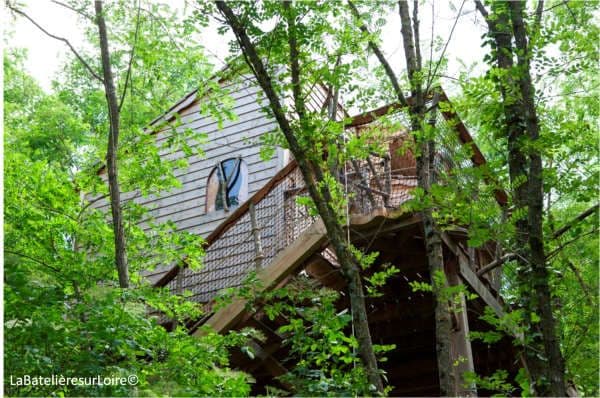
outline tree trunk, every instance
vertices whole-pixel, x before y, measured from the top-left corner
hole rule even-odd
[[[547,371],[550,386],[549,393],[553,396],[566,396],[566,388],[564,380],[564,362],[560,348],[560,344],[556,332],[548,274],[545,257],[543,231],[543,195],[542,162],[541,154],[534,144],[539,138],[539,126],[534,99],[534,89],[530,73],[529,51],[527,40],[527,35],[523,20],[523,4],[519,1],[509,3],[518,59],[519,73],[519,86],[523,105],[521,109],[524,114],[531,149],[529,151],[529,171],[528,208],[530,260],[533,271],[533,285],[539,311],[541,329],[545,354],[548,362]]]
[[[444,271],[443,252],[441,235],[433,217],[432,209],[423,209],[422,214],[425,236],[425,244],[435,300],[436,338],[436,348],[440,387],[441,395],[451,395],[458,391],[452,376],[453,372],[451,357],[451,343],[450,338],[452,330],[451,311],[449,304],[446,300],[438,300],[439,293],[447,284]],[[413,33],[418,38],[418,1],[414,2],[413,16],[414,26],[412,25],[407,1],[399,0],[398,4],[401,23],[401,31],[412,95],[412,103],[408,104],[395,74],[389,63],[375,42],[369,40],[369,46],[373,51],[381,64],[392,86],[400,104],[408,108],[411,121],[411,131],[415,137],[422,128],[425,118],[425,109],[424,96],[421,78],[418,73],[421,69],[421,63],[419,43],[414,40]],[[419,147],[419,155],[417,159],[417,173],[418,185],[427,193],[431,186],[431,176],[436,147],[431,139],[415,139]],[[348,4],[354,16],[360,20],[360,13],[354,4],[349,0]],[[444,282],[441,286],[433,281],[436,275],[442,275]],[[359,27],[364,33],[369,34],[368,28],[364,24],[360,23]]]
[[[435,311],[436,349],[440,392],[442,396],[452,396],[457,389],[452,376],[453,372],[453,366],[451,358],[451,340],[452,330],[451,309],[447,300],[440,299],[440,292],[448,286],[445,274],[441,234],[432,214],[432,209],[428,208],[421,211],[424,230],[424,236],[428,265],[435,301]],[[418,186],[424,190],[426,196],[431,188],[430,180],[432,159],[430,159],[429,142],[421,143],[419,152],[422,154],[416,158]],[[413,133],[419,131],[420,125],[413,123],[411,129]],[[441,276],[441,284],[435,280]]]
[[[509,155],[509,172],[513,191],[514,213],[518,218],[516,222],[515,250],[518,261],[517,276],[520,292],[520,306],[525,309],[525,319],[526,327],[532,328],[533,341],[524,348],[533,388],[538,395],[565,396],[564,371],[564,363],[556,334],[548,276],[545,260],[542,225],[543,208],[542,161],[539,151],[531,144],[526,154],[523,148],[527,140],[533,144],[539,138],[539,128],[534,99],[534,90],[530,74],[529,56],[526,31],[523,21],[523,11],[521,2],[492,2],[492,18],[480,2],[476,0],[477,8],[486,19],[490,36],[494,39],[496,60],[499,68],[505,71],[505,75],[500,79],[500,87],[506,121]],[[541,321],[537,325],[533,323],[531,317],[533,313],[539,314]],[[513,53],[517,53],[518,65],[514,66]],[[513,52],[512,41],[514,35],[516,48]],[[540,358],[539,352],[545,353],[545,358]]]
[[[440,292],[448,286],[444,268],[443,249],[440,231],[433,216],[433,209],[427,208],[421,211],[423,221],[425,244],[429,269],[435,302],[436,344],[439,383],[441,395],[445,396],[454,395],[459,389],[457,382],[453,377],[453,366],[451,352],[451,341],[452,331],[451,308],[447,300],[440,299]],[[419,44],[413,36],[413,32],[418,33],[418,10],[415,3],[413,11],[413,27],[411,21],[407,2],[400,0],[398,4],[401,23],[401,30],[413,102],[409,108],[411,120],[411,131],[419,147],[416,162],[418,186],[423,190],[426,196],[430,190],[433,180],[433,169],[435,154],[435,142],[429,137],[419,138],[419,132],[423,129],[425,118],[425,106],[423,89],[420,74]]]
[[[98,26],[102,65],[104,86],[108,109],[110,130],[109,132],[107,152],[107,170],[114,236],[115,250],[115,258],[119,281],[119,287],[124,288],[129,287],[129,273],[126,255],[125,238],[120,197],[120,189],[118,179],[118,168],[117,159],[119,132],[119,109],[115,86],[111,67],[107,33],[102,4],[102,0],[95,0],[96,21]]]
[[[531,316],[532,303],[529,296],[532,289],[530,282],[529,262],[530,255],[528,241],[529,230],[527,217],[523,213],[527,211],[527,196],[528,182],[527,159],[522,149],[523,144],[526,134],[519,104],[514,97],[517,89],[513,77],[513,59],[512,36],[509,16],[508,3],[496,2],[492,3],[492,17],[490,17],[481,2],[476,1],[477,8],[484,17],[488,25],[489,33],[493,40],[493,50],[498,68],[504,71],[505,75],[498,79],[498,84],[502,97],[508,152],[508,167],[511,184],[514,209],[511,216],[517,217],[515,224],[515,245],[514,250],[517,262],[516,277],[520,296],[518,306],[524,309],[524,322],[527,327],[533,327]],[[524,348],[525,359],[529,376],[532,381],[531,386],[535,393],[540,394],[536,381],[542,379],[544,364],[537,355],[536,349],[526,344]]]
[[[367,316],[362,283],[358,264],[345,240],[345,235],[334,208],[331,206],[332,200],[328,187],[324,185],[319,189],[316,181],[325,181],[321,165],[308,157],[306,149],[301,146],[281,104],[280,98],[273,87],[272,80],[238,17],[234,14],[228,4],[222,1],[216,1],[217,7],[224,17],[234,33],[246,60],[266,95],[271,110],[289,145],[290,150],[296,159],[310,195],[314,202],[326,228],[328,236],[340,263],[342,273],[348,284],[353,316],[353,323],[359,346],[359,356],[368,376],[369,382],[373,384],[378,392],[383,392],[383,384],[379,373],[371,339]],[[292,72],[292,83],[293,95],[300,124],[304,132],[310,131],[310,126],[305,117],[305,112],[299,77],[298,52],[295,34],[295,26],[294,17],[289,9],[290,4],[286,2],[289,41],[290,47],[290,64]]]

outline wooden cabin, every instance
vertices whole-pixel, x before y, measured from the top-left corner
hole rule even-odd
[[[173,151],[168,149],[161,150],[161,155],[173,160],[187,157],[188,167],[174,172],[182,187],[144,198],[139,191],[124,193],[121,198],[125,201],[131,200],[148,208],[150,217],[157,223],[170,221],[175,223],[178,231],[185,231],[207,237],[242,203],[257,192],[290,161],[289,151],[279,148],[267,162],[260,159],[260,137],[276,128],[276,123],[264,115],[260,89],[249,76],[231,76],[220,81],[220,85],[228,94],[233,103],[231,110],[237,119],[225,121],[220,129],[217,120],[202,113],[197,91],[189,93],[163,114],[151,122],[148,132],[158,127],[156,134],[156,144],[161,145],[176,131],[190,129],[207,134],[206,143],[189,142],[190,146],[200,146],[203,154],[186,155],[182,150]],[[326,92],[321,86],[317,86],[307,104],[312,109],[317,109],[325,100]],[[143,274],[152,284],[157,283],[171,265],[160,265]],[[106,200],[97,202],[94,207],[109,212],[110,204]],[[230,177],[224,193],[220,190],[222,176]],[[101,170],[104,179],[106,174]]]
[[[208,133],[208,143],[203,146],[205,157],[191,156],[188,169],[176,172],[183,186],[166,194],[143,199],[138,193],[128,193],[125,198],[149,206],[157,221],[173,220],[179,229],[202,235],[207,243],[203,267],[196,271],[173,265],[163,265],[145,275],[152,284],[169,288],[174,293],[191,292],[189,299],[202,304],[207,314],[201,319],[191,319],[188,325],[191,333],[202,333],[200,326],[207,325],[222,333],[249,326],[261,330],[268,339],[253,342],[255,358],[235,352],[232,359],[233,366],[252,374],[256,381],[252,393],[265,394],[269,385],[285,391],[289,388],[277,378],[294,366],[284,335],[277,332],[284,320],[269,320],[259,305],[249,311],[244,300],[238,299],[224,308],[213,310],[212,302],[223,289],[240,287],[250,271],[257,270],[263,289],[275,289],[299,279],[344,292],[345,284],[322,222],[297,203],[296,198],[307,194],[300,171],[286,150],[278,149],[269,161],[261,161],[259,137],[275,128],[275,123],[261,112],[259,89],[252,78],[221,82],[234,100],[237,120],[228,122],[220,130],[215,120],[200,114],[200,99],[192,92],[153,123],[175,120],[176,113],[183,124],[177,127],[197,129]],[[359,162],[345,174],[344,180],[351,195],[349,235],[353,244],[366,250],[375,250],[380,253],[372,272],[385,263],[391,263],[402,271],[385,285],[382,297],[366,299],[373,341],[378,344],[397,344],[383,365],[393,396],[439,396],[433,299],[430,294],[411,291],[409,281],[429,281],[420,215],[402,210],[416,184],[415,159],[409,151],[399,155],[398,148],[407,137],[404,133],[389,136],[388,153]],[[494,260],[493,246],[476,250],[468,247],[465,228],[443,233],[445,270],[450,283],[466,285],[480,297],[471,301],[462,300],[462,310],[455,318],[452,355],[459,360],[455,370],[456,377],[469,370],[487,376],[499,368],[515,372],[515,355],[509,340],[503,340],[493,345],[470,342],[467,336],[470,330],[486,330],[487,326],[478,318],[488,305],[498,314],[502,313],[498,276],[495,272],[478,275],[480,268]],[[445,126],[455,137],[456,147],[470,145],[472,156],[470,167],[486,162],[464,126],[450,110],[439,115],[440,121],[453,120]],[[389,106],[352,118],[347,128],[353,132],[377,122],[377,117],[390,112]],[[317,85],[309,101],[313,110],[320,110],[327,106],[327,90]],[[448,167],[453,148],[441,148],[439,167]],[[486,393],[466,384],[457,394],[472,396]],[[341,312],[350,305],[343,293],[338,304]],[[167,128],[157,134],[157,141],[166,140],[171,131]],[[498,202],[507,200],[502,192],[497,192]],[[164,156],[181,157],[184,153],[165,153]],[[166,328],[172,324],[163,318]]]

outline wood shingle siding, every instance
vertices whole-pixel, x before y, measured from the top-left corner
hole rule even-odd
[[[156,212],[151,214],[158,216],[165,207],[169,207],[189,201],[200,200],[204,201],[206,181],[215,164],[210,165],[205,165],[205,168],[196,172],[192,172],[185,174],[178,178],[182,184],[182,188],[173,189],[157,196],[152,195],[147,197],[142,197],[138,192],[130,196],[126,196],[126,200],[135,199],[136,203],[144,205]],[[275,173],[276,163],[276,159],[272,159],[267,162],[263,162],[258,158],[258,154],[255,154],[256,162],[249,164],[247,163],[249,179],[249,193],[257,190],[261,187],[255,187],[263,181],[267,180]],[[109,210],[109,204],[105,202],[102,206],[98,206],[98,208]],[[171,209],[178,212],[181,209]],[[201,212],[204,213],[204,208]],[[163,212],[161,214],[168,214]]]
[[[159,153],[164,160],[186,159],[188,163],[187,167],[175,170],[174,174],[180,182],[181,186],[156,195],[142,196],[139,191],[123,193],[122,199],[146,206],[149,210],[149,217],[139,225],[145,230],[149,230],[149,223],[174,222],[178,231],[185,231],[206,237],[227,217],[234,211],[235,207],[228,212],[220,210],[206,214],[205,209],[207,179],[217,163],[230,158],[240,156],[247,166],[248,196],[252,196],[274,176],[282,165],[276,154],[269,161],[261,161],[259,137],[276,129],[276,123],[267,117],[262,110],[260,90],[251,80],[246,79],[241,82],[223,83],[221,87],[228,88],[230,98],[234,101],[232,111],[236,116],[235,120],[224,121],[221,129],[214,118],[201,114],[198,101],[193,93],[184,98],[164,115],[153,122],[157,127],[166,120],[171,124],[163,126],[155,133],[156,143],[160,148]],[[188,129],[208,135],[206,141],[200,145],[192,139],[188,139],[189,146],[200,148],[201,154],[186,155],[183,151],[163,146],[174,132],[182,132]],[[159,279],[173,264],[160,264],[155,268],[142,273],[151,283]],[[109,214],[110,208],[107,200],[100,200],[92,206]],[[270,249],[269,241],[274,241],[274,234],[265,234],[265,250]],[[269,217],[259,219],[259,223],[264,224],[269,222]],[[319,99],[313,99],[315,108]]]

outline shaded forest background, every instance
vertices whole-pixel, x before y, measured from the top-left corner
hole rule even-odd
[[[259,3],[190,2],[184,15],[156,2],[55,2],[55,6],[78,15],[88,42],[85,49],[74,48],[67,38],[57,37],[24,11],[19,3],[7,0],[4,5],[9,18],[25,18],[49,40],[60,40],[74,51],[48,93],[25,70],[26,50],[10,47],[10,35],[4,41],[4,390],[7,395],[24,396],[59,394],[92,396],[143,395],[241,396],[250,394],[251,376],[231,369],[227,358],[235,346],[253,355],[246,345],[255,332],[248,330],[223,336],[208,332],[200,338],[190,336],[182,326],[169,333],[146,315],[148,307],[158,309],[180,323],[201,311],[182,296],[151,288],[137,275],[153,259],[168,263],[187,261],[193,267],[202,267],[202,238],[176,231],[173,223],[154,224],[151,232],[143,232],[137,222],[148,219],[147,208],[120,199],[118,193],[138,189],[146,196],[178,187],[174,171],[185,166],[185,160],[169,161],[158,154],[165,148],[201,153],[202,131],[179,131],[159,149],[146,129],[149,122],[194,88],[207,97],[202,110],[222,122],[234,119],[231,100],[215,81],[219,74],[198,38],[209,23],[218,23],[222,32],[234,32],[232,65],[256,76],[265,93],[265,110],[281,127],[262,141],[266,151],[279,144],[292,150],[308,181],[325,181],[312,187],[310,206],[323,217],[333,241],[342,231],[344,197],[330,169],[366,155],[366,141],[340,140],[344,122],[326,113],[305,113],[301,99],[315,81],[323,82],[349,108],[365,111],[392,102],[406,102],[406,94],[423,101],[410,104],[405,128],[411,131],[420,163],[419,189],[407,208],[424,214],[433,235],[455,223],[469,225],[469,244],[476,248],[491,240],[501,243],[502,292],[508,315],[504,320],[488,316],[496,332],[474,337],[490,342],[516,329],[523,332],[526,340],[515,343],[530,365],[515,381],[500,369],[492,379],[470,375],[477,386],[503,394],[553,395],[574,386],[584,396],[598,396],[598,42],[598,2],[537,1],[524,3],[458,2],[456,13],[479,12],[488,34],[464,44],[486,50],[481,75],[468,68],[456,76],[446,76],[446,38],[419,30],[419,15],[430,12],[430,2]],[[296,381],[298,394],[385,394],[385,382],[376,371],[379,358],[366,335],[352,335],[347,326],[361,320],[319,318],[331,336],[343,336],[352,367],[341,360],[325,366],[319,352],[309,355],[304,370],[286,376]],[[425,99],[440,84],[451,94],[453,104],[488,160],[486,168],[468,170],[471,183],[438,185],[428,180],[426,152],[440,140],[435,128],[426,127],[429,115]],[[56,374],[90,376],[139,375],[137,386],[27,387],[10,385],[10,376]],[[336,250],[358,292],[363,286],[352,271],[367,262],[340,238]],[[379,44],[391,40],[403,46],[407,70],[388,64]],[[97,194],[113,203],[109,214],[100,213],[83,197],[85,193]],[[288,119],[273,100],[291,93],[297,118]],[[390,13],[401,14],[397,37],[379,35]],[[490,200],[497,186],[509,192],[509,204],[503,211]],[[431,281],[431,294],[440,298],[446,286]],[[108,186],[96,173],[103,163],[109,170]],[[332,297],[323,292],[322,311],[329,311]],[[297,351],[313,345],[314,340],[295,341]],[[440,309],[435,318],[441,326],[449,310]],[[309,390],[316,380],[325,383],[326,390]],[[431,253],[438,250],[434,239],[427,243]],[[438,357],[442,384],[444,366]],[[432,271],[437,259],[428,257]],[[392,118],[383,122],[399,127]]]

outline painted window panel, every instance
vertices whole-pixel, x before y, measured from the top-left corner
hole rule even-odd
[[[234,207],[246,200],[248,196],[248,175],[246,163],[239,158],[231,158],[220,162],[212,171],[207,182],[206,213],[224,209],[226,204],[227,208]],[[226,198],[226,202],[224,200],[224,193]],[[226,183],[226,189],[223,188]]]

